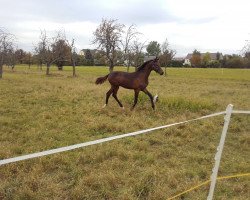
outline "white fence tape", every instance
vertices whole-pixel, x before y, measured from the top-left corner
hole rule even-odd
[[[64,147],[48,150],[36,153],[10,158],[2,160],[0,160],[0,166],[3,165],[29,159],[34,158],[40,157],[53,154],[67,151],[83,147],[89,146],[106,142],[114,140],[132,136],[138,135],[165,128],[186,123],[203,119],[209,118],[225,114],[225,111],[221,112],[220,112],[208,115],[193,119],[175,123],[167,125],[157,127],[138,131],[120,135],[110,137],[96,140],[82,143]],[[250,111],[237,111],[237,113],[241,113],[250,112]]]
[[[237,110],[233,110],[232,113],[237,114],[250,114],[250,111],[245,111]]]

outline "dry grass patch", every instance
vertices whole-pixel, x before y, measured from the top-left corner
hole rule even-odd
[[[52,76],[47,77],[35,67],[29,70],[24,66],[17,66],[14,73],[5,69],[4,77],[0,82],[0,159],[2,159],[74,144],[120,134],[181,121],[224,110],[227,104],[232,103],[236,109],[250,110],[250,70],[192,69],[169,69],[167,78],[151,73],[149,91],[160,96],[156,111],[152,110],[148,97],[144,94],[140,94],[138,105],[132,113],[129,109],[133,101],[133,91],[121,89],[117,94],[125,106],[125,111],[121,110],[115,100],[111,98],[108,107],[101,109],[104,102],[105,94],[109,87],[108,83],[97,87],[94,83],[96,77],[107,74],[107,68],[101,67],[82,67],[77,69],[78,78],[71,78],[71,68],[67,68],[62,72],[51,69]],[[127,138],[72,151],[6,165],[0,166],[0,199],[132,199],[164,199],[206,180],[210,177],[215,152],[218,145],[223,123],[223,116],[160,130],[143,135]],[[250,127],[250,117],[245,115],[236,115],[232,118],[222,158],[219,176],[234,174],[240,172],[245,173],[250,171],[249,163],[250,141],[249,135]],[[217,199],[247,199],[250,195],[248,177],[218,182],[215,195]],[[186,195],[181,199],[205,199],[208,191],[209,186],[205,186]],[[124,71],[126,68],[117,68]]]

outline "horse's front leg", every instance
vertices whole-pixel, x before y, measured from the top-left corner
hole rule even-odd
[[[155,109],[154,99],[151,93],[146,89],[146,88],[142,91],[149,96],[151,103],[153,109]]]
[[[140,90],[137,89],[133,91],[135,92],[134,95],[134,103],[131,109],[132,111],[137,103],[138,99],[138,97]]]
[[[112,85],[110,89],[106,94],[106,99],[105,103],[103,107],[104,108],[107,106],[110,95],[113,93],[114,89],[114,88]]]
[[[124,108],[122,104],[117,97],[117,93],[119,89],[119,86],[115,87],[112,95],[118,103],[121,108],[124,109]]]

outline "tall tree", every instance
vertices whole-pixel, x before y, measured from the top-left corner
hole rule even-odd
[[[135,40],[138,40],[137,36],[140,34],[136,29],[136,26],[133,24],[128,27],[128,28],[125,35],[125,38],[122,44],[123,44],[123,58],[124,62],[127,67],[127,71],[129,71],[129,67],[131,66],[133,58],[133,44]]]
[[[166,69],[167,65],[171,62],[176,53],[176,51],[170,48],[170,46],[168,41],[167,39],[162,43],[161,48],[161,50],[160,61],[159,61],[162,67],[163,66],[165,70],[165,77],[167,73],[166,74]]]
[[[104,65],[106,65],[105,52],[99,51],[97,51],[94,55],[94,64],[99,66]]]
[[[144,61],[144,57],[143,50],[145,47],[146,40],[145,42],[140,42],[139,40],[135,40],[133,44],[132,52],[133,54],[133,62],[136,69],[137,71],[137,69]]]
[[[122,41],[121,36],[123,32],[124,25],[117,22],[117,20],[112,19],[108,20],[103,18],[101,23],[95,31],[94,33],[94,37],[93,44],[97,44],[98,45],[98,49],[105,51],[105,55],[108,61],[109,65],[109,70],[112,72],[115,64],[114,62],[116,57],[116,52],[119,48],[120,50],[120,45]]]
[[[7,63],[8,58],[11,56],[13,56],[12,54],[14,51],[14,45],[15,47],[14,40],[15,36],[1,29],[0,30],[0,79],[2,78],[3,70],[3,65]],[[11,55],[10,53],[11,51]]]
[[[160,52],[161,52],[160,45],[157,41],[151,41],[148,45],[146,49],[146,50],[148,54],[148,55],[155,56],[159,56]]]
[[[76,52],[75,41],[76,40],[72,39],[70,44],[69,41],[67,42],[69,46],[70,50],[70,51],[69,55],[73,71],[73,77],[76,77],[76,65],[79,57]]]

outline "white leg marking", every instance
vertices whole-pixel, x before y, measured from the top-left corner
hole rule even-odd
[[[153,102],[156,103],[158,99],[158,95],[156,94],[153,99]]]
[[[105,108],[107,105],[108,104],[103,104],[105,105],[101,108]]]

